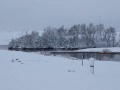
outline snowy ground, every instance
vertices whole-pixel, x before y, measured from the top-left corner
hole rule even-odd
[[[66,58],[60,57],[37,55],[39,54],[21,52],[2,50],[0,50],[0,90],[120,90],[120,71],[119,73],[120,66],[120,62],[96,61],[95,62],[95,73],[94,75],[90,73],[89,62],[90,61],[86,60],[84,62],[84,66],[81,65],[81,60],[71,60]],[[14,59],[19,59],[18,61]],[[14,60],[13,64],[12,61],[12,60]],[[17,62],[20,61],[22,62]]]
[[[107,48],[91,48],[85,49],[77,50],[77,52],[102,52],[106,51],[111,52],[120,52],[120,47],[111,47]]]

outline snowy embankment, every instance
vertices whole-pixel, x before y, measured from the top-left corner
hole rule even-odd
[[[120,47],[109,47],[107,48],[91,48],[85,49],[77,50],[77,52],[120,52]]]
[[[48,56],[40,55],[32,53],[21,52],[2,50],[0,50],[0,90],[120,90],[120,84],[119,86],[120,80],[120,71],[119,73],[120,66],[120,62],[95,61],[95,73],[94,75],[90,73],[89,62],[90,61],[86,60],[84,62],[84,66],[81,65],[81,60],[72,60],[60,57]],[[13,59],[13,64],[12,62]]]

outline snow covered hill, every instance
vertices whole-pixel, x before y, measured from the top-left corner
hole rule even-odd
[[[90,73],[89,60],[84,60],[84,66],[81,65],[81,60],[72,60],[65,58],[57,56],[58,57],[50,56],[46,56],[39,54],[29,53],[23,52],[17,51],[19,52],[14,51],[0,50],[0,90],[120,90],[120,84],[119,86],[120,80],[120,71],[119,73],[120,66],[120,62],[97,61],[95,61],[95,73],[94,75]]]

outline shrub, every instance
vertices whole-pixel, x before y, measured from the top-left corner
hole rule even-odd
[[[112,52],[108,49],[103,49],[102,53],[103,52],[104,53],[108,53]]]

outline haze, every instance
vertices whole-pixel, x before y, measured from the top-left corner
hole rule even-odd
[[[105,27],[109,27],[110,26],[115,27],[118,31],[120,28],[120,0],[0,0],[0,30],[22,30],[29,29],[33,30],[42,29],[48,26],[59,27],[62,25],[66,26],[64,27],[69,27],[75,24],[79,24],[86,23],[86,24],[90,23],[99,24],[99,21],[105,25]],[[100,21],[99,19],[100,16]]]

